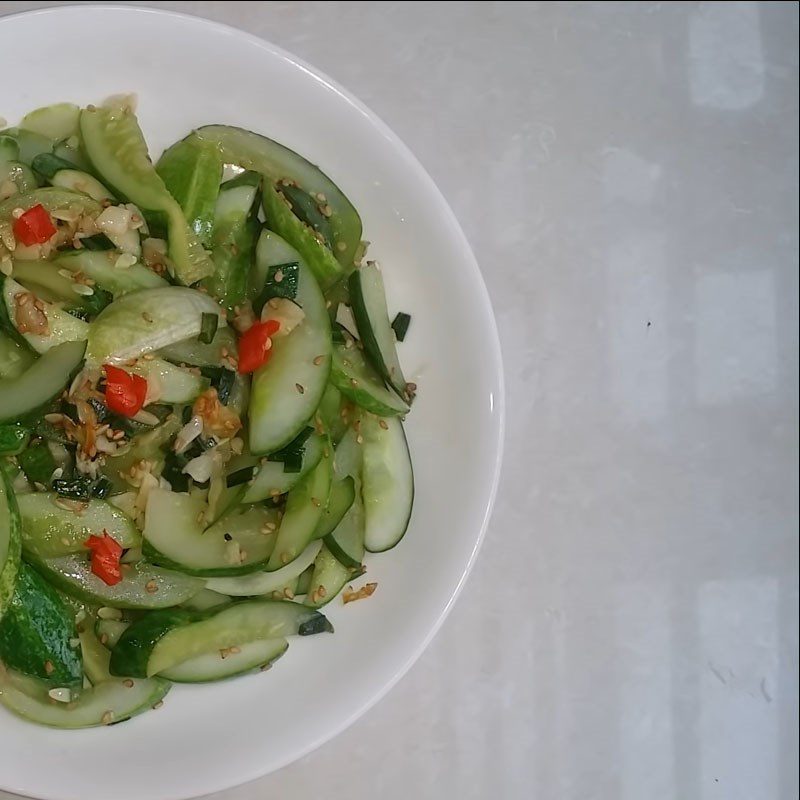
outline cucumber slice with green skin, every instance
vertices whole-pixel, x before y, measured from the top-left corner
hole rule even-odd
[[[407,399],[406,383],[396,350],[396,340],[389,318],[382,276],[376,264],[369,264],[354,272],[350,277],[349,284],[353,312],[358,330],[366,355],[383,378],[401,396]]]
[[[331,353],[330,325],[324,299],[313,276],[303,263],[298,263],[299,276],[296,300],[305,314],[303,321],[286,336],[273,339],[271,356],[268,362],[253,374],[249,415],[249,440],[251,453],[258,455],[274,452],[292,441],[316,411],[325,389],[330,371]],[[263,257],[262,237],[257,248],[257,262]]]
[[[101,203],[115,202],[116,198],[101,182],[88,173],[75,169],[60,169],[49,180],[51,185],[82,193]]]
[[[0,622],[2,620],[13,594],[20,565],[21,551],[20,519],[17,502],[10,477],[4,464],[0,461]]]
[[[82,340],[62,344],[50,349],[36,361],[23,373],[16,378],[0,382],[0,423],[15,422],[47,405],[61,393],[81,367],[86,345]]]
[[[18,146],[17,159],[26,164],[30,165],[35,157],[42,153],[52,153],[55,145],[54,140],[49,137],[37,132],[18,127],[4,130],[5,135],[13,137]]]
[[[341,393],[362,408],[379,416],[405,415],[410,410],[408,405],[394,392],[387,389],[382,380],[367,362],[362,352],[352,344],[349,348],[344,344],[335,344],[333,350],[331,381]]]
[[[128,674],[138,677],[157,675],[187,660],[213,651],[239,647],[253,641],[298,635],[309,635],[333,631],[333,627],[323,615],[295,603],[260,599],[238,602],[222,608],[203,612],[194,612],[184,609],[166,609],[143,616],[126,630],[112,651],[110,668],[113,674]]]
[[[214,300],[204,293],[186,287],[167,286],[143,290],[122,296],[109,305],[92,323],[88,339],[87,360],[97,364],[125,362],[200,333],[203,313],[218,314],[221,328],[226,324],[223,312]]]
[[[89,330],[88,324],[51,303],[44,302],[43,312],[47,320],[48,331],[44,334],[38,334],[26,332],[20,334],[30,347],[38,353],[45,353],[53,347],[69,342],[80,342],[85,344]],[[15,327],[18,325],[16,300],[17,296],[25,293],[32,294],[23,286],[11,278],[5,277],[2,283],[2,299],[7,317]]]
[[[343,398],[341,392],[331,383],[326,388],[314,419],[335,445],[339,442],[348,430],[347,411],[347,400]]]
[[[54,262],[18,261],[12,263],[12,277],[30,291],[45,301],[59,304],[67,311],[94,316],[110,303],[112,298],[110,294],[97,287],[87,287],[75,281]],[[88,295],[79,292],[87,289],[92,293]]]
[[[335,529],[325,536],[324,541],[327,548],[341,564],[354,569],[360,567],[364,557],[365,549],[364,543],[365,529],[364,507],[361,495],[361,478],[363,462],[363,447],[358,442],[358,434],[351,427],[337,447],[334,459],[334,473],[338,481],[350,476],[354,483],[354,501]]]
[[[109,671],[110,651],[100,642],[95,634],[93,620],[89,619],[82,624],[78,633],[83,664],[83,669],[88,680],[95,685],[112,678]]]
[[[66,269],[72,272],[81,272],[102,288],[117,296],[144,289],[168,286],[168,282],[143,265],[138,263],[124,269],[115,268],[115,263],[121,254],[115,251],[104,251],[94,252],[82,250],[60,255],[54,261],[60,269]]]
[[[33,569],[23,562],[19,570],[14,593],[0,624],[0,660],[8,667],[36,678],[51,686],[80,687],[83,675],[80,652],[69,644],[76,636],[74,616],[61,599],[57,591]]]
[[[183,603],[182,607],[197,611],[203,611],[229,604],[232,602],[230,597],[207,588],[202,590],[196,595]]]
[[[209,247],[211,243],[211,232],[213,227],[215,206],[219,190],[223,167],[222,158],[218,148],[213,144],[202,140],[193,133],[173,145],[162,154],[156,166],[156,170],[163,180],[168,190],[180,205],[190,227],[204,245]]]
[[[141,536],[133,521],[129,517],[106,501],[98,498],[89,500],[80,514],[58,505],[58,495],[52,492],[37,492],[18,497],[18,504],[22,525],[22,545],[25,553],[40,558],[55,558],[75,553],[88,553],[84,543],[92,535],[102,536],[104,531],[125,549],[142,546]]]
[[[413,473],[406,438],[400,421],[396,418],[384,419],[385,427],[375,418],[364,414],[360,428],[363,439],[362,495],[365,515],[365,546],[369,552],[382,552],[395,546],[403,536],[407,528],[413,506],[414,490]]]
[[[264,596],[283,589],[302,574],[309,566],[313,565],[321,546],[320,542],[312,541],[298,558],[285,566],[273,572],[259,572],[248,575],[228,578],[210,578],[206,588],[224,595],[235,597]]]
[[[56,187],[43,187],[22,195],[16,195],[0,203],[0,222],[13,223],[13,210],[21,208],[25,211],[40,203],[51,215],[56,212],[94,217],[98,215],[102,209],[98,203],[87,195]]]
[[[115,194],[136,204],[155,228],[164,221],[168,234],[168,253],[178,280],[188,286],[212,273],[214,265],[195,233],[191,230],[180,206],[170,193],[148,158],[147,146],[135,116],[129,109],[91,108],[81,110],[80,127],[84,149],[95,171]]]
[[[0,163],[5,163],[9,161],[16,161],[19,156],[19,146],[16,140],[11,136],[4,132],[0,134]]]
[[[236,358],[238,354],[238,347],[236,337],[232,329],[228,327],[220,327],[210,343],[203,343],[195,336],[183,340],[159,349],[159,355],[175,363],[203,367],[219,367],[228,355]]]
[[[284,513],[274,548],[267,565],[267,571],[275,571],[288,564],[299,556],[313,539],[315,532],[326,507],[330,490],[332,471],[331,457],[324,454],[318,465],[289,492]]]
[[[29,347],[20,343],[0,329],[0,379],[12,379],[17,377],[30,367],[35,358]]]
[[[75,169],[75,164],[58,156],[53,153],[41,153],[34,158],[31,164],[32,169],[39,175],[48,181],[59,171],[65,169]]]
[[[211,237],[212,255],[216,271],[204,281],[205,288],[224,306],[231,309],[243,302],[247,294],[248,282],[260,225],[257,218],[258,201],[260,194],[261,175],[253,172],[245,172],[221,185],[215,207],[213,232]]]
[[[58,141],[77,135],[80,110],[78,106],[71,103],[59,103],[35,109],[23,117],[19,125],[20,128],[42,135],[52,141]]]
[[[0,425],[0,457],[17,455],[27,448],[31,436],[31,432],[28,428],[12,424]]]
[[[295,595],[297,596],[306,595],[310,587],[310,583],[313,572],[313,563],[298,576]]]
[[[151,561],[190,574],[209,577],[246,574],[261,569],[269,557],[275,545],[275,537],[266,526],[277,526],[279,519],[277,511],[260,506],[237,508],[204,531],[198,520],[204,509],[204,500],[201,496],[180,494],[160,489],[152,489],[148,497],[144,535],[144,553]]]
[[[342,519],[351,507],[355,499],[355,483],[353,478],[349,476],[332,483],[327,506],[314,533],[314,538],[322,539],[336,529]]]
[[[110,649],[114,647],[119,640],[126,629],[130,626],[130,622],[118,620],[110,620],[98,618],[94,624],[94,631],[101,645]]]
[[[303,262],[302,256],[293,247],[276,233],[266,229],[262,229],[257,244],[256,260],[250,273],[248,295],[255,306],[261,297],[270,272],[277,266]]]
[[[347,582],[353,578],[354,570],[340,563],[327,547],[323,546],[315,562],[310,584],[305,603],[308,607],[319,608],[331,602],[341,591]]]
[[[160,673],[160,677],[178,683],[204,683],[222,680],[244,674],[257,669],[263,670],[271,666],[287,651],[289,644],[285,638],[252,641],[241,645],[235,653],[218,650],[192,658]]]
[[[34,174],[30,167],[19,162],[11,161],[7,162],[0,162],[0,187],[10,182],[16,187],[16,193],[23,194],[33,191],[38,187],[38,183]]]
[[[194,374],[163,359],[155,358],[150,360],[140,359],[134,364],[125,369],[146,379],[148,383],[148,405],[154,402],[172,404],[190,404],[204,391],[208,388],[208,381],[202,377]]]
[[[328,249],[316,239],[310,229],[294,217],[289,222],[296,220],[299,226],[296,241],[303,243],[315,263],[309,265],[321,274],[334,274],[351,269],[361,240],[362,226],[360,218],[355,208],[332,180],[317,167],[295,152],[270,139],[240,128],[218,125],[203,126],[196,132],[199,137],[219,146],[224,160],[261,173],[269,177],[272,183],[287,179],[319,204],[319,209],[328,220],[332,233],[332,249]],[[291,225],[292,232],[298,226]],[[290,238],[280,231],[284,238]]]
[[[306,475],[320,463],[326,444],[326,438],[313,433],[305,442],[300,469],[295,472],[286,472],[284,463],[279,461],[262,461],[253,479],[249,485],[242,499],[242,503],[252,503],[259,502],[278,495],[287,493]]]
[[[80,141],[78,136],[77,146],[73,146],[74,141],[71,136],[67,139],[56,143],[53,148],[53,154],[72,164],[77,168],[85,172],[90,172],[91,166],[80,148]]]
[[[163,700],[170,687],[170,682],[160,679],[136,680],[119,678],[102,682],[82,692],[70,703],[55,702],[48,696],[48,686],[11,670],[0,673],[0,703],[15,714],[32,722],[51,727],[65,729],[85,728],[116,723],[130,718],[151,708]]]
[[[165,608],[183,603],[204,587],[204,582],[199,578],[168,570],[144,562],[122,565],[122,580],[114,586],[109,586],[92,573],[89,560],[80,553],[49,559],[31,558],[36,567],[51,583],[69,594],[93,605],[145,610]]]

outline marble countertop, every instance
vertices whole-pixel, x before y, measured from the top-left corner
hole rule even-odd
[[[798,795],[798,460],[798,8],[796,4],[287,3],[181,2],[149,3],[223,21],[270,39],[329,73],[372,107],[411,147],[446,195],[474,247],[496,310],[505,358],[508,400],[506,457],[495,514],[476,569],[446,625],[417,665],[381,703],[345,733],[302,760],[263,780],[212,796],[216,800],[287,798],[518,800],[775,800]],[[1,14],[55,3],[0,2]]]

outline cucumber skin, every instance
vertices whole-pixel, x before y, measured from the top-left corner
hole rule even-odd
[[[118,642],[112,649],[109,670],[112,675],[147,678],[147,664],[153,649],[158,641],[167,633],[175,629],[213,616],[214,609],[200,612],[181,608],[168,608],[145,615],[124,631]]]
[[[16,499],[9,474],[2,460],[0,460],[0,504],[5,501],[7,512],[5,521],[0,517],[0,522],[5,522],[8,543],[5,562],[0,565],[0,622],[2,622],[7,605],[13,594],[21,561],[21,521]]]
[[[77,636],[74,617],[57,592],[36,570],[23,563],[20,568],[13,597],[0,625],[0,657],[8,667],[38,679],[52,686],[76,687],[81,685],[83,674],[82,663],[78,649],[70,647],[69,641]],[[46,661],[53,666],[49,673],[45,668]]]

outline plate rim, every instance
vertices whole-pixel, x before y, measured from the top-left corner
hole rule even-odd
[[[171,794],[162,796],[171,800],[187,800],[192,797],[202,797],[263,778],[305,757],[336,737],[352,725],[385,697],[410,670],[426,650],[449,615],[473,569],[487,532],[496,501],[505,446],[506,396],[502,350],[494,307],[482,272],[469,240],[446,198],[425,167],[411,150],[380,116],[349,90],[320,69],[271,41],[232,25],[191,13],[162,8],[112,3],[60,5],[22,11],[0,16],[0,27],[18,18],[58,16],[64,14],[87,14],[98,11],[171,18],[181,23],[197,24],[239,38],[292,64],[332,91],[364,117],[383,138],[413,166],[439,204],[449,226],[456,234],[467,259],[488,326],[487,335],[492,353],[491,437],[494,453],[491,484],[473,548],[448,601],[431,623],[425,635],[379,690],[371,694],[337,725],[263,771],[257,766],[240,780],[219,782],[202,795]],[[8,784],[2,778],[1,790],[24,795],[26,789]],[[36,794],[38,800],[64,800],[66,794]]]

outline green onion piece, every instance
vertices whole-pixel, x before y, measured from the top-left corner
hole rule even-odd
[[[229,369],[222,367],[201,367],[201,374],[210,380],[211,386],[217,390],[217,394],[220,401],[223,405],[227,405],[233,387],[236,379],[236,373]],[[184,422],[189,422],[187,418]]]
[[[21,453],[26,447],[30,438],[30,431],[26,428],[16,425],[0,425],[0,456],[12,456]]]
[[[201,319],[201,330],[198,336],[198,340],[202,343],[207,344],[211,343],[217,331],[219,323],[219,315],[212,313],[203,313]]]
[[[251,480],[254,471],[252,467],[245,467],[229,474],[226,480],[226,484],[228,488],[234,487],[246,483]]]
[[[409,314],[402,312],[398,312],[391,324],[396,336],[397,342],[403,342],[405,338],[411,321],[411,317]]]
[[[17,456],[19,465],[30,482],[40,484],[45,486],[49,485],[53,474],[57,466],[48,446],[43,442],[39,442],[24,450]]]
[[[267,460],[283,462],[285,472],[290,473],[295,473],[300,471],[305,448],[306,441],[313,432],[313,428],[307,427],[298,434],[298,436],[283,448],[269,455]]]

